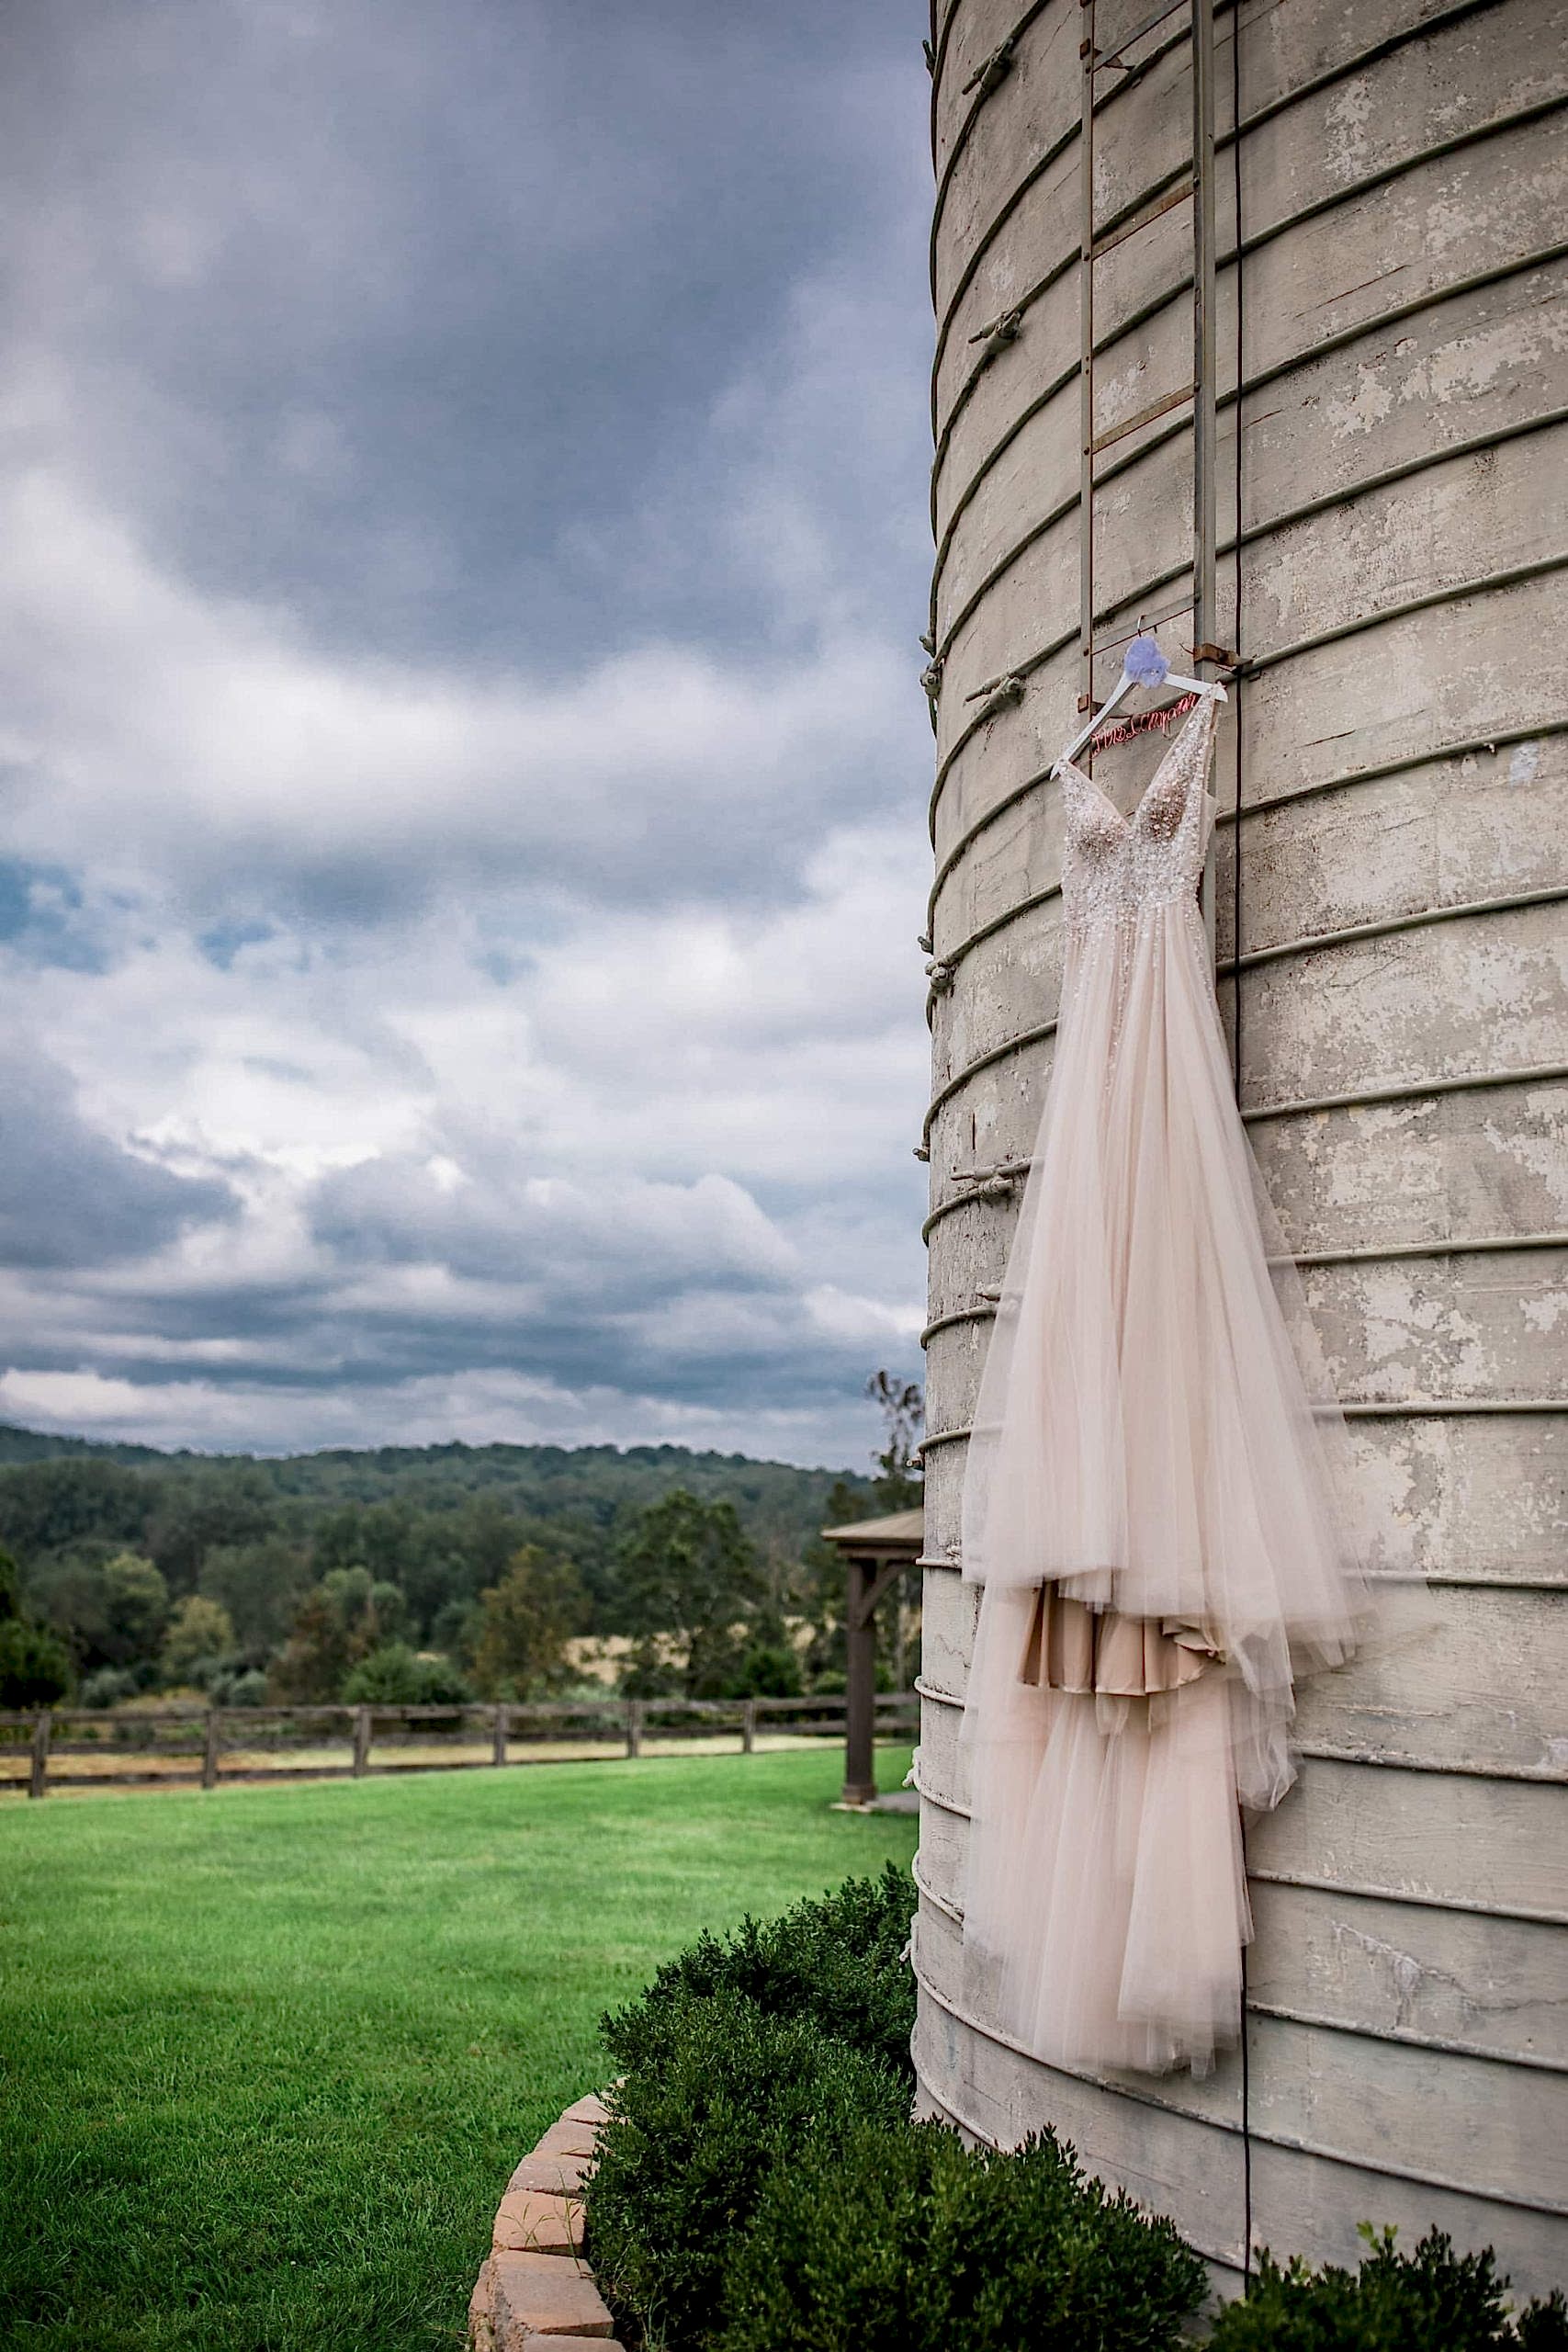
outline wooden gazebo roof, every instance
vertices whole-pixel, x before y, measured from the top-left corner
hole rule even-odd
[[[822,1538],[850,1551],[870,1554],[891,1559],[905,1556],[912,1562],[923,1548],[924,1508],[917,1508],[821,1530]]]

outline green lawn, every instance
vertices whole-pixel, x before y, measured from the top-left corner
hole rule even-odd
[[[386,1781],[8,1804],[0,1816],[0,2344],[39,2352],[412,2352],[457,2346],[496,2201],[514,2162],[561,2107],[600,2078],[595,2021],[704,1925],[724,1926],[913,1852],[912,1819],[831,1813],[842,1757],[823,1753],[592,1764]],[[882,1757],[883,1785],[896,1784],[907,1755]]]

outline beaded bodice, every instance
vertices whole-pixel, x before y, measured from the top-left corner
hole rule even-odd
[[[1063,787],[1066,842],[1062,884],[1064,912],[1073,932],[1109,922],[1132,922],[1147,907],[1192,899],[1204,863],[1210,804],[1207,784],[1215,734],[1216,696],[1206,693],[1193,708],[1155,772],[1132,816],[1124,818],[1093,779],[1065,759],[1052,770]]]

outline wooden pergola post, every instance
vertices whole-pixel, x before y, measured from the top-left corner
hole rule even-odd
[[[879,1601],[906,1568],[919,1560],[923,1545],[923,1510],[918,1509],[821,1531],[824,1538],[840,1549],[846,1564],[846,1762],[842,1803],[852,1805],[869,1804],[875,1798],[874,1758],[875,1657],[875,1611]]]

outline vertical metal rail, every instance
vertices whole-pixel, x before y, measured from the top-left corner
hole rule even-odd
[[[1095,0],[1081,0],[1080,251],[1080,642],[1081,672],[1077,709],[1087,712],[1094,707],[1093,649],[1094,606],[1094,468],[1095,414],[1093,368],[1094,335],[1094,133],[1096,52],[1095,35]],[[1085,752],[1086,764],[1092,770],[1092,743]]]
[[[1217,527],[1216,440],[1215,215],[1214,168],[1215,124],[1213,0],[1192,0],[1192,128],[1194,334],[1193,339],[1193,639],[1194,675],[1201,676],[1216,660],[1215,556]],[[1211,963],[1215,960],[1215,838],[1211,831],[1201,885],[1201,902]]]
[[[1232,877],[1232,953],[1239,956],[1243,950],[1242,850],[1243,781],[1239,672],[1243,646],[1244,389],[1246,381],[1242,150],[1241,13],[1238,0],[1231,16],[1232,237],[1234,255],[1235,384],[1232,535],[1233,555],[1233,725],[1235,729],[1234,822],[1231,833]],[[1251,2281],[1253,2260],[1253,2213],[1248,1946],[1242,1949],[1240,2044],[1241,2135],[1243,2165],[1242,2228],[1244,2280]],[[1232,1060],[1238,1094],[1242,1077],[1243,992],[1239,970],[1234,983]],[[1213,948],[1215,896],[1213,839],[1203,878],[1205,915]],[[1248,1872],[1246,1813],[1241,1814],[1240,1831],[1243,1871]]]
[[[1217,642],[1216,575],[1217,528],[1215,133],[1214,0],[1190,0],[1192,157],[1193,327],[1191,398],[1193,405],[1193,548],[1191,576],[1192,657],[1195,675],[1230,665],[1233,658]],[[1128,51],[1181,5],[1181,0],[1157,6],[1103,57],[1095,43],[1095,0],[1081,0],[1080,242],[1080,675],[1079,711],[1094,708],[1095,487],[1094,299],[1095,244],[1094,203],[1096,74],[1102,67],[1120,67]],[[1215,849],[1211,836],[1201,887],[1201,907],[1211,961],[1215,954]],[[1125,425],[1098,437],[1107,443],[1132,429]],[[1145,227],[1163,215],[1163,206],[1135,226]],[[1184,395],[1173,394],[1164,406],[1174,406]],[[1092,766],[1092,745],[1085,762]]]

